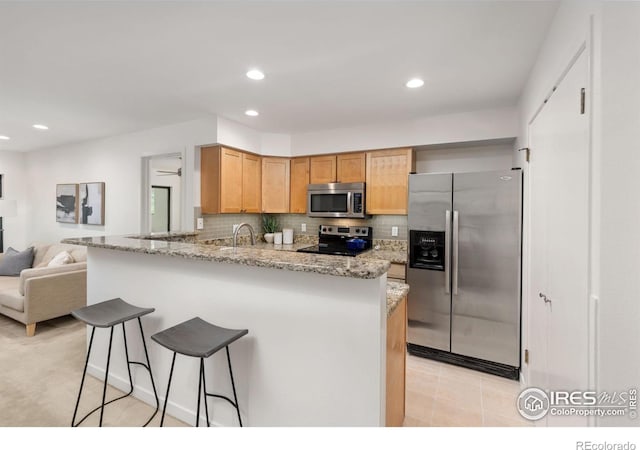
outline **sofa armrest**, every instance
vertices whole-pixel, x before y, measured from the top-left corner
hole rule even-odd
[[[34,323],[68,314],[74,310],[86,306],[87,289],[86,284],[86,270],[52,274],[25,279],[25,289],[24,308],[26,323]]]
[[[79,262],[77,263],[73,263],[60,266],[25,269],[20,274],[19,293],[24,296],[26,291],[25,288],[25,284],[28,279],[49,275],[54,275],[67,273],[82,270],[86,270],[86,262]]]

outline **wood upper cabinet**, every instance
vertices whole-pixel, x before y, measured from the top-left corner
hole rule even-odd
[[[288,158],[266,157],[262,157],[262,211],[268,213],[285,213],[289,212],[290,191],[290,161]]]
[[[234,213],[241,212],[243,199],[243,153],[238,151],[222,147],[220,151],[220,213]]]
[[[307,185],[309,184],[310,176],[310,157],[301,157],[297,158],[292,158],[291,161],[290,200],[290,213],[300,213],[305,214],[307,211]]]
[[[328,155],[326,156],[318,156],[310,157],[310,178],[309,183],[314,184],[331,183],[336,181],[336,155]]]
[[[385,150],[367,152],[366,157],[366,210],[368,214],[395,214],[402,215],[407,214],[408,192],[408,174],[415,170],[415,155],[412,148]]]
[[[242,153],[242,207],[241,212],[250,213],[257,213],[261,212],[261,201],[262,197],[261,192],[262,188],[261,177],[261,157],[259,156],[247,153]]]
[[[201,208],[203,214],[254,212],[261,212],[261,160],[259,156],[219,146],[201,148]]]
[[[362,152],[357,153],[351,153],[337,154],[322,156],[315,156],[310,158],[310,184],[341,182],[340,183],[365,182],[366,157],[366,153]]]
[[[361,152],[357,153],[338,154],[336,157],[337,159],[337,170],[336,181],[342,183],[365,182],[366,178],[366,153]]]

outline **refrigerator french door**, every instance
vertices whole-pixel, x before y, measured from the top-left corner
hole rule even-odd
[[[408,219],[409,235],[407,280],[411,288],[408,306],[408,340],[411,353],[443,360],[512,378],[517,378],[520,364],[522,175],[520,170],[446,174],[414,174],[409,176],[409,204]]]

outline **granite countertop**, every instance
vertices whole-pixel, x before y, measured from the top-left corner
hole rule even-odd
[[[257,246],[239,247],[221,246],[184,242],[177,242],[168,240],[142,239],[137,237],[117,236],[66,238],[62,242],[70,244],[132,252],[179,257],[190,259],[263,267],[302,272],[309,272],[337,276],[366,279],[378,278],[388,271],[390,266],[389,261],[383,260],[348,258],[337,256],[300,253],[293,251],[279,251],[270,244],[264,244],[268,249]],[[298,244],[303,247],[309,244]]]
[[[392,263],[405,264],[407,263],[407,251],[391,250],[380,249],[378,250],[373,249],[362,253],[355,257],[359,259],[372,260],[384,260],[388,261]]]
[[[399,282],[387,281],[387,318],[391,315],[404,297],[408,294],[409,290],[409,285]]]

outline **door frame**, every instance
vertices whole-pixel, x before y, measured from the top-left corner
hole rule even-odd
[[[186,155],[182,152],[174,152],[170,153],[157,154],[141,157],[141,187],[140,230],[141,234],[151,234],[151,219],[150,212],[151,198],[150,169],[152,160],[170,157],[180,158],[181,164],[181,170],[182,174],[180,178],[180,207],[179,216],[181,220],[181,230],[187,230],[185,219],[186,203],[186,180],[185,159]]]

